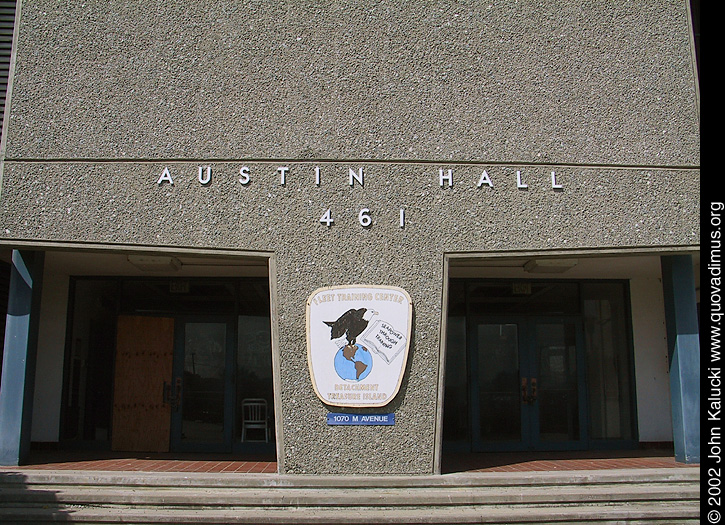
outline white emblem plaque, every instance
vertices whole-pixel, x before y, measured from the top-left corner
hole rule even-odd
[[[308,363],[313,386],[318,397],[326,404],[344,407],[381,407],[389,403],[399,391],[407,361],[412,319],[412,302],[407,292],[401,288],[369,285],[353,285],[317,289],[307,300],[307,327]]]

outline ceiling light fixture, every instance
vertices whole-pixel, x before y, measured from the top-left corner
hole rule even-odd
[[[526,262],[524,266],[524,271],[531,273],[562,273],[572,268],[577,265],[578,261],[577,259],[533,259]]]
[[[164,271],[178,271],[181,269],[182,265],[181,261],[175,257],[167,256],[145,256],[129,255],[127,258],[129,263],[143,271],[161,272]]]

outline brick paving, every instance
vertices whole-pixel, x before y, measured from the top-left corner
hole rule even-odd
[[[31,455],[30,462],[21,468],[37,470],[73,470],[157,472],[242,473],[277,474],[277,463],[274,457],[267,456],[249,457],[239,457],[228,455],[178,454],[143,454],[103,453],[62,451],[34,451]],[[443,455],[442,473],[465,472],[513,472],[665,468],[693,466],[675,462],[673,450],[651,450],[564,452],[454,454]]]
[[[446,473],[455,472],[512,472],[625,469],[669,468],[694,466],[676,462],[674,456],[674,451],[669,449],[656,449],[652,450],[608,451],[500,453],[465,454],[444,456],[442,471]]]
[[[277,473],[277,461],[272,457],[237,457],[230,455],[178,454],[141,454],[135,455],[115,453],[63,452],[44,452],[39,451],[31,453],[30,463],[21,468],[35,470],[56,470],[111,471],[215,473]]]

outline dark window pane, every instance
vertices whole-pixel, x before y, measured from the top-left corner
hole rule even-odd
[[[469,313],[473,315],[498,315],[511,314],[534,315],[554,315],[575,314],[579,313],[580,306],[579,297],[579,288],[577,283],[509,281],[500,281],[496,282],[471,283],[468,288]]]
[[[116,281],[96,280],[78,280],[75,284],[70,332],[64,413],[63,438],[68,440],[105,441],[110,439],[110,430],[115,344],[118,287]]]
[[[520,441],[522,437],[521,432],[521,406],[519,384],[519,349],[518,326],[514,324],[480,324],[477,330],[478,360],[479,414],[480,437],[482,441]]]
[[[587,377],[589,408],[590,434],[591,439],[623,439],[628,440],[634,438],[633,409],[633,391],[631,382],[632,354],[629,342],[624,287],[621,283],[593,283],[582,285],[587,361]]]
[[[446,382],[445,388],[443,436],[446,441],[468,441],[469,435],[468,373],[465,316],[448,317],[447,323],[446,346],[446,378],[450,378]]]

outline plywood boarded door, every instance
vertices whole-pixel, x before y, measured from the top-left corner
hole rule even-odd
[[[164,382],[171,384],[174,343],[174,318],[135,316],[119,316],[118,320],[114,391],[112,445],[113,451],[165,452],[169,450],[171,406],[163,400]]]

